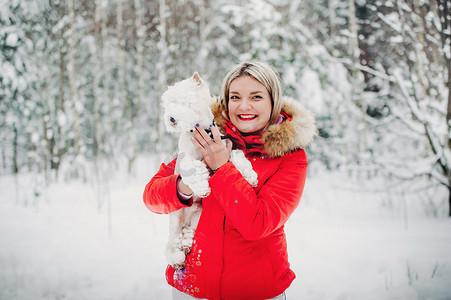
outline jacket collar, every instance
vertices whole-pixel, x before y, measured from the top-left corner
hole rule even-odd
[[[285,120],[281,123],[268,126],[263,133],[261,140],[263,143],[263,152],[270,157],[279,157],[296,150],[306,148],[318,134],[314,118],[310,111],[297,101],[289,97],[282,97],[282,111],[292,118],[291,119]],[[225,113],[219,102],[215,102],[211,106],[215,121],[218,126],[221,133],[225,134],[225,125],[228,121],[224,115]]]

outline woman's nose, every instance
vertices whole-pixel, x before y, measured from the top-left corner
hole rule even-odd
[[[245,110],[247,110],[251,108],[251,105],[249,100],[245,99],[243,99],[240,104],[240,109]]]

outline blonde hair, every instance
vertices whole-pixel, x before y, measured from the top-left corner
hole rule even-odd
[[[282,89],[280,75],[268,64],[258,60],[254,60],[247,62],[242,62],[231,69],[224,79],[219,96],[219,101],[223,112],[223,116],[227,119],[229,119],[228,112],[228,106],[230,86],[233,80],[242,76],[249,76],[260,82],[268,91],[271,97],[272,109],[268,125],[275,123],[279,116],[282,106]]]

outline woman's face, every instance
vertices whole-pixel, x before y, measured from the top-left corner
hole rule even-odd
[[[228,107],[229,117],[232,123],[236,126],[238,130],[244,133],[258,132],[264,128],[269,121],[271,114],[272,107],[270,94],[264,85],[252,77],[248,76],[242,76],[233,80],[230,85]]]

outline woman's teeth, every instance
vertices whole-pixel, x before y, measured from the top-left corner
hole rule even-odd
[[[256,115],[239,115],[239,118],[244,119],[252,119],[256,117]]]

